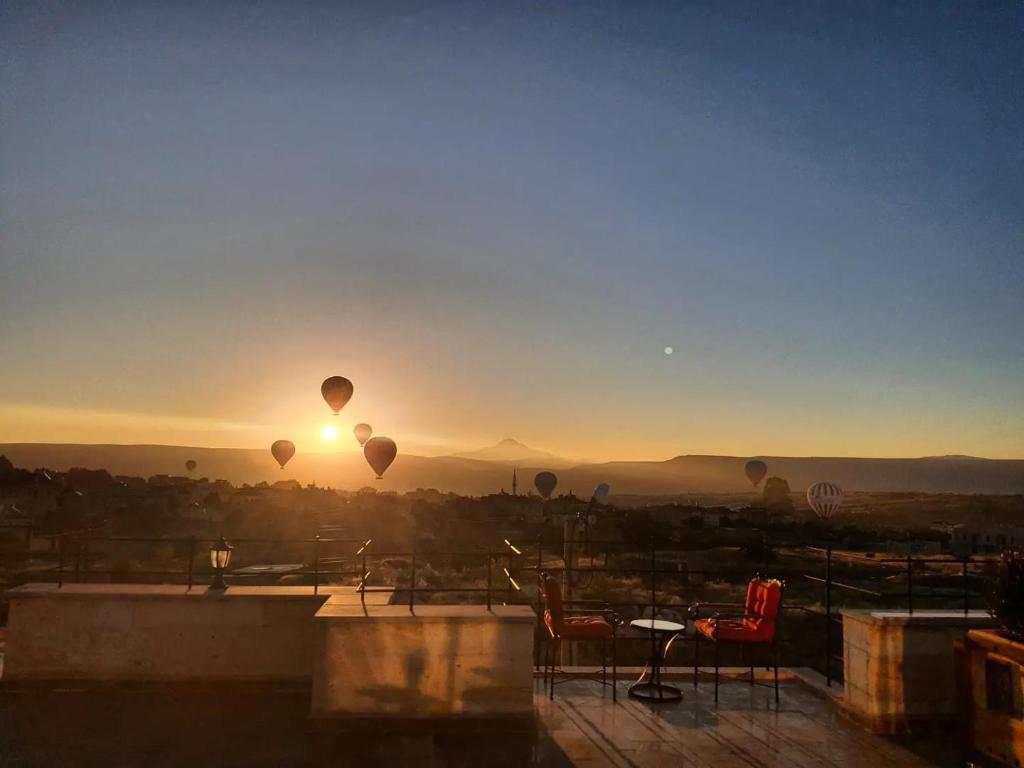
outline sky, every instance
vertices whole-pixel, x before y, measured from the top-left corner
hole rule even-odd
[[[537,448],[580,459],[666,459],[679,454],[899,456],[961,454],[1024,459],[1024,6],[1018,3],[508,2],[8,2],[0,12],[0,440],[259,447],[289,437],[303,450],[356,450],[348,431],[359,420],[396,439],[402,452],[441,454],[514,438]],[[330,374],[350,377],[356,395],[335,420],[319,396],[320,381]],[[321,439],[324,425],[338,426],[338,441]]]

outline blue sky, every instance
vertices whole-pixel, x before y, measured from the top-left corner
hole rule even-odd
[[[11,3],[0,9],[0,315],[1,333],[0,439],[255,445],[280,436],[315,435],[324,417],[318,380],[338,372],[357,383],[349,420],[370,420],[410,449],[438,453],[509,437],[578,457],[658,459],[681,453],[915,455],[954,452],[1024,458],[1024,130],[1024,11],[1019,4],[607,3]]]

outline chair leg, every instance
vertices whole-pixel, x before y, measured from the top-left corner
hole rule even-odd
[[[613,634],[611,639],[612,653],[612,695],[613,703],[617,702],[617,653],[616,636],[613,629]]]
[[[777,644],[773,647],[774,653],[773,652],[774,669],[774,678],[775,700],[777,707],[779,703],[779,688],[778,673],[779,653]]]
[[[607,685],[607,671],[608,649],[608,643],[607,639],[602,639],[602,685]]]
[[[542,647],[539,660],[542,665],[543,672],[542,673],[543,686],[546,693],[548,681],[548,670],[550,639],[542,639]]]
[[[719,670],[720,652],[720,641],[716,640],[714,642],[714,664],[715,668],[714,677],[714,684],[715,688],[714,695],[714,700],[716,704],[718,703],[719,683],[719,678],[720,674]]]
[[[560,643],[560,639],[556,638],[553,638],[552,646],[551,667],[551,674],[549,694],[549,700],[553,701],[554,697],[555,681],[555,665],[558,655]]]
[[[547,642],[545,649],[546,652],[544,661],[545,667],[545,693],[550,694],[550,688],[553,684],[553,670],[552,663],[554,642],[554,638],[550,637]]]
[[[698,676],[699,658],[700,638],[701,634],[700,631],[696,631],[694,641],[694,651],[693,674],[693,684],[694,688],[698,688]]]

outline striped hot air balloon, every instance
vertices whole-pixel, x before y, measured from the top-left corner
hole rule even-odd
[[[839,486],[830,482],[818,482],[807,488],[806,497],[809,505],[819,519],[828,520],[837,513],[842,504],[843,492]]]

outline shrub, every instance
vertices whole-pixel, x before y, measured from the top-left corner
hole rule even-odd
[[[991,580],[987,601],[989,613],[996,619],[1013,639],[1020,641],[1024,640],[1024,556],[1015,551],[1007,551],[1002,553]]]

